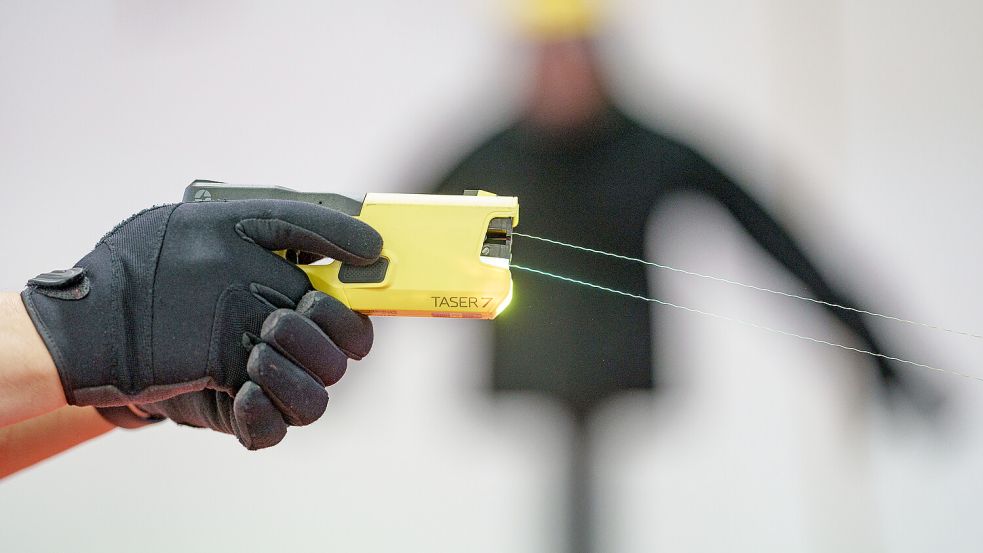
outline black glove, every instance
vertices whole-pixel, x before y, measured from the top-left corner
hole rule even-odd
[[[276,199],[188,203],[156,207],[135,215],[112,230],[73,270],[44,274],[29,282],[21,297],[56,363],[68,403],[108,408],[133,404],[148,413],[170,417],[179,422],[235,434],[248,449],[272,446],[284,437],[287,425],[308,424],[322,415],[328,399],[324,388],[343,376],[348,358],[361,359],[372,345],[372,328],[368,318],[352,312],[331,297],[313,291],[303,271],[269,250],[290,249],[330,257],[347,264],[364,265],[375,261],[381,249],[381,238],[371,227],[347,215],[311,204]]]

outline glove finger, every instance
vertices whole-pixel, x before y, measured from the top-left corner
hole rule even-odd
[[[257,384],[247,381],[240,389],[236,395],[233,404],[233,423],[235,434],[239,440],[247,449],[254,450],[270,447],[277,444],[285,437],[287,430],[287,425],[280,412]]]
[[[303,202],[283,200],[242,200],[239,206],[242,212],[240,221],[236,225],[236,230],[242,237],[270,250],[297,250],[330,257],[339,261],[356,265],[366,265],[375,261],[381,252],[382,238],[373,228],[358,219],[331,209]]]
[[[302,426],[315,422],[324,412],[328,403],[328,392],[311,375],[277,352],[269,345],[264,343],[256,346],[250,354],[247,370],[252,381],[258,384],[290,425]]]
[[[279,291],[264,285],[257,283],[251,283],[249,289],[253,296],[274,309],[281,308],[288,308],[292,309],[296,307],[296,302],[286,295]]]
[[[297,311],[317,324],[345,354],[352,359],[359,360],[367,355],[373,343],[374,335],[372,323],[369,318],[351,310],[335,298],[316,290],[304,295],[298,304]]]
[[[314,322],[295,311],[287,309],[279,309],[268,316],[262,327],[260,337],[265,342],[271,345],[282,354],[320,380],[322,386],[329,386],[337,382],[345,373],[348,358]]]

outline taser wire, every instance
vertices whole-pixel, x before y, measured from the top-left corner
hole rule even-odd
[[[893,361],[929,370],[983,382],[983,377],[875,352],[783,330],[742,319],[682,305],[655,298],[640,295],[522,265],[511,263],[511,268],[606,292],[742,325],[772,333],[795,338],[817,344],[829,346],[869,356]],[[857,312],[895,321],[975,338],[983,338],[983,336],[973,333],[958,331],[943,327],[840,305],[798,295],[752,285],[714,276],[676,268],[648,261],[531,235],[512,232],[515,235],[587,252],[639,263],[679,273],[818,304],[834,308]]]
[[[983,334],[963,331],[895,316],[883,314],[786,292],[771,289],[716,276],[678,268],[641,259],[603,251],[546,238],[514,232],[513,236],[518,236],[590,253],[597,254],[654,267],[665,270],[735,286],[825,306],[836,309],[854,312],[906,324],[912,325],[983,340]]]

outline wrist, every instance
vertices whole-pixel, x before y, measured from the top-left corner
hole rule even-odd
[[[43,414],[64,406],[66,399],[58,373],[53,360],[27,312],[19,294],[10,292],[2,292],[0,298],[0,366],[0,427]]]

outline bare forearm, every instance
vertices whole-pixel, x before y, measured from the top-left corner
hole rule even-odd
[[[17,293],[5,292],[0,294],[0,428],[53,411],[67,404],[57,371],[45,345],[38,334]]]
[[[93,407],[82,407],[66,406],[53,412],[0,429],[0,478],[2,478],[115,428],[112,424],[103,419]]]

